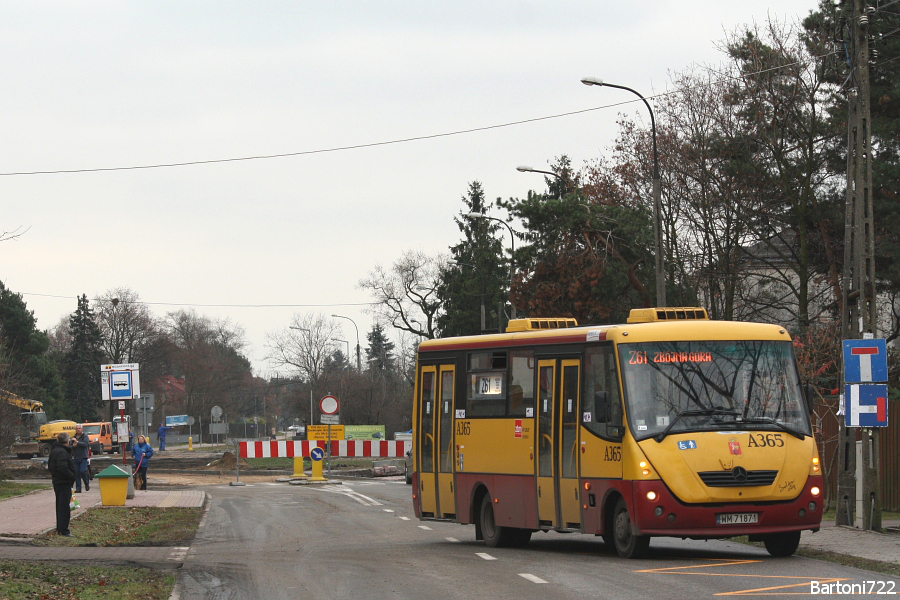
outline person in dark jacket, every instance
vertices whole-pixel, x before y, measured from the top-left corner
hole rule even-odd
[[[87,435],[83,431],[81,424],[76,424],[75,434],[72,439],[72,457],[74,461],[76,472],[75,493],[81,493],[82,481],[86,492],[90,489],[89,483],[88,464],[90,445],[90,441]]]
[[[69,529],[71,510],[69,506],[72,495],[72,488],[77,476],[68,434],[64,433],[58,434],[56,441],[51,449],[48,460],[48,469],[52,477],[52,482],[55,494],[56,504],[57,533],[62,536],[73,537]]]
[[[139,489],[146,490],[146,477],[149,460],[153,455],[153,449],[146,441],[145,436],[139,434],[137,443],[132,446],[132,455],[134,459],[134,471],[138,474],[139,482]]]

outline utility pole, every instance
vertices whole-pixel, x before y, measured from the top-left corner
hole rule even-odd
[[[842,330],[844,339],[875,338],[878,334],[874,264],[874,241],[871,152],[869,62],[869,19],[873,11],[861,0],[851,0],[852,7],[849,19],[849,56],[848,125],[847,180],[845,214],[844,263],[842,281]],[[881,503],[879,487],[878,428],[859,428],[862,441],[857,441],[856,428],[847,428],[842,418],[839,433],[839,463],[836,525],[862,526],[866,530],[881,530]],[[844,398],[844,411],[849,410],[849,399]],[[861,464],[857,464],[857,446],[860,450],[859,458]]]

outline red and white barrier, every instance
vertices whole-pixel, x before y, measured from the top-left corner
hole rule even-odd
[[[331,457],[404,458],[407,451],[411,449],[412,444],[408,441],[364,440],[331,440]],[[239,450],[241,458],[298,457],[309,457],[310,449],[316,447],[326,449],[327,441],[300,441],[269,440],[265,441],[245,441],[239,442]]]

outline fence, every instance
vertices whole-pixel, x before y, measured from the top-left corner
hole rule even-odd
[[[813,421],[816,431],[816,436],[826,481],[826,495],[830,508],[836,507],[839,460],[837,453],[838,447],[839,420],[844,417],[836,415],[838,400],[837,396],[829,396],[817,405]],[[900,511],[900,446],[900,426],[897,419],[888,419],[889,427],[877,428],[879,440],[880,491],[883,510]],[[859,431],[857,427],[857,438],[859,439]]]

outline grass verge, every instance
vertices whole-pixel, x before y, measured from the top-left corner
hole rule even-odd
[[[23,484],[0,480],[0,500],[27,494],[33,491],[45,489],[48,489],[53,486],[46,484]]]
[[[176,578],[168,571],[158,571],[145,568],[121,566],[84,566],[42,561],[34,562],[0,560],[0,598],[43,599],[48,598],[90,600],[102,598],[115,598],[123,600],[163,600],[170,597]]]
[[[74,537],[61,537],[52,531],[34,539],[34,544],[44,546],[161,546],[189,544],[196,532],[203,514],[203,508],[159,507],[92,507],[72,520],[70,528]]]

